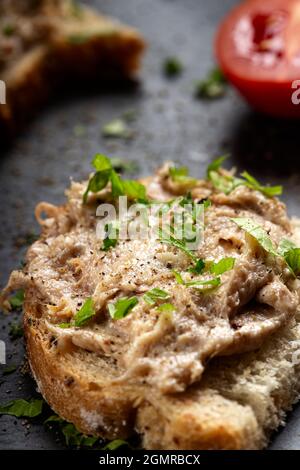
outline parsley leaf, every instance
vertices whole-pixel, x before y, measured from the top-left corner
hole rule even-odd
[[[133,137],[133,131],[129,128],[124,120],[120,118],[113,120],[105,125],[102,129],[102,136],[108,138],[114,138],[129,139]]]
[[[241,175],[246,181],[245,185],[252,189],[256,190],[268,197],[278,196],[282,194],[283,189],[281,185],[277,186],[264,186],[259,183],[255,178],[246,171],[244,171]]]
[[[300,248],[294,248],[285,253],[284,258],[286,262],[295,275],[295,276],[299,276],[300,274]]]
[[[23,290],[18,290],[14,295],[10,297],[9,302],[12,308],[15,309],[19,309],[23,306],[24,298],[24,290],[22,289]]]
[[[99,439],[98,437],[85,435],[78,431],[72,423],[67,422],[58,415],[51,415],[44,423],[45,425],[52,424],[58,424],[60,427],[63,435],[64,435],[67,446],[86,447],[92,447]]]
[[[112,192],[112,197],[115,198],[125,195],[130,199],[135,200],[146,200],[146,189],[144,185],[134,180],[122,180],[113,168],[110,159],[103,154],[98,154],[93,158],[92,164],[96,170],[96,172],[89,181],[88,186],[83,196],[83,202],[86,203],[89,191],[95,193],[100,191],[106,187],[109,182],[111,182]]]
[[[109,303],[108,306],[109,313],[112,319],[114,320],[118,320],[123,318],[127,316],[134,307],[138,304],[138,300],[137,297],[133,297],[129,298],[125,297],[118,300],[114,303]]]
[[[221,259],[218,263],[213,263],[210,267],[210,272],[213,274],[217,275],[221,275],[226,272],[232,269],[234,269],[233,268],[235,264],[235,258],[231,257]]]
[[[91,192],[96,193],[100,191],[106,187],[110,179],[111,175],[111,169],[107,169],[102,171],[98,171],[93,175],[89,181],[88,186],[84,194],[83,198],[83,202],[86,203],[87,201],[88,193]]]
[[[123,446],[129,446],[128,442],[122,439],[115,439],[104,446],[101,450],[112,450],[112,451],[117,449]]]
[[[119,229],[115,228],[113,223],[110,223],[105,226],[105,229],[106,235],[103,241],[103,245],[101,249],[103,251],[109,251],[110,248],[114,248],[117,244],[118,240]],[[115,235],[115,239],[113,236],[111,235]],[[114,231],[114,233],[111,232]]]
[[[144,295],[143,297],[144,301],[150,305],[154,305],[157,301],[157,300],[164,299],[168,299],[170,296],[171,295],[167,292],[161,289],[157,288],[153,288],[145,294]]]
[[[24,333],[23,326],[24,325],[20,324],[13,323],[10,328],[9,334],[12,339],[14,340],[23,336]]]
[[[177,183],[184,187],[187,190],[192,189],[197,183],[197,179],[193,178],[192,179],[189,175],[188,169],[185,167],[178,167],[180,168],[174,167],[170,167],[169,170],[169,174],[173,182]]]
[[[7,367],[3,370],[2,374],[3,376],[8,375],[16,371],[17,370],[17,366],[13,365]]]
[[[185,282],[185,286],[190,287],[208,287],[210,290],[210,288],[219,286],[221,284],[221,280],[219,277],[215,277],[217,278],[214,278],[206,280],[196,280]]]
[[[189,272],[196,274],[200,274],[204,271],[205,267],[205,263],[203,259],[198,259],[195,265],[194,266],[189,268],[188,271]]]
[[[17,417],[27,417],[32,418],[37,416],[41,414],[43,405],[43,400],[33,399],[29,401],[22,399],[17,399],[10,402],[3,406],[0,406],[0,415],[11,415]]]
[[[277,253],[275,249],[272,241],[265,230],[255,222],[249,218],[245,218],[241,217],[242,218],[232,218],[231,220],[234,222],[242,229],[254,238],[261,246],[265,251],[277,257]]]
[[[165,303],[157,307],[157,310],[163,312],[171,312],[175,310],[175,306],[173,304],[169,303]]]
[[[295,249],[293,248],[297,248],[295,244],[291,240],[287,239],[282,239],[280,242],[277,250],[279,255],[284,257],[289,251]]]
[[[197,258],[196,257],[191,250],[188,249],[183,241],[175,238],[174,236],[165,232],[160,228],[159,229],[159,238],[162,243],[165,243],[173,246],[181,250],[182,251],[192,259],[195,263],[197,262]]]
[[[225,93],[225,88],[226,80],[220,69],[216,68],[212,69],[205,79],[197,83],[196,88],[196,96],[200,98],[209,99],[214,99],[222,97]]]
[[[85,435],[78,431],[73,424],[69,423],[62,427],[62,432],[65,438],[66,442],[67,445],[79,447],[82,446],[87,447],[91,447],[98,441],[98,437]]]
[[[207,168],[207,177],[209,180],[210,174],[210,172],[215,171],[213,172],[217,172],[220,169],[222,164],[228,157],[228,155],[224,155],[219,157],[209,164]]]
[[[185,281],[180,273],[174,270],[173,269],[173,273],[178,284],[183,285],[187,287],[208,287],[208,289],[219,286],[221,283],[221,279],[218,277],[206,280],[199,280]],[[202,289],[203,291],[206,289]]]
[[[175,57],[169,57],[164,60],[163,68],[164,74],[168,77],[174,77],[179,75],[182,73],[183,69],[182,63]]]
[[[93,159],[92,161],[92,165],[95,169],[97,171],[111,170],[112,168],[111,162],[109,158],[106,155],[102,154],[96,154]]]
[[[182,276],[178,271],[174,270],[172,270],[173,273],[175,277],[177,283],[181,285],[185,285],[185,282]]]
[[[213,185],[217,189],[225,194],[229,194],[235,189],[239,186],[246,186],[251,189],[256,190],[268,197],[278,196],[282,194],[282,186],[264,186],[258,182],[255,178],[246,171],[241,174],[242,179],[229,174],[220,174],[219,171],[223,162],[227,157],[225,156],[217,159],[210,164],[207,169],[207,178]]]
[[[81,308],[76,314],[74,318],[74,323],[76,327],[81,327],[85,325],[91,318],[95,316],[96,312],[95,313],[94,303],[92,298],[88,298],[85,302]]]

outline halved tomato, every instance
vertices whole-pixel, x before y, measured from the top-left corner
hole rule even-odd
[[[240,4],[224,19],[219,28],[216,38],[216,55],[221,69],[230,82],[234,85],[253,107],[260,111],[274,116],[287,117],[300,117],[300,0],[246,0]]]

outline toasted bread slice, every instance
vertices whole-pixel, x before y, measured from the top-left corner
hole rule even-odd
[[[131,78],[138,69],[145,44],[143,39],[137,31],[120,23],[113,19],[103,16],[84,6],[75,6],[71,0],[45,0],[38,2],[32,2],[34,6],[21,9],[22,2],[4,2],[0,23],[0,77],[6,85],[6,105],[0,105],[0,120],[9,130],[28,120],[29,115],[56,89],[58,84],[79,82],[79,86],[85,86],[84,80],[119,78]]]
[[[32,371],[42,394],[51,407],[61,416],[67,420],[73,422],[78,429],[85,433],[109,439],[129,437],[135,431],[142,435],[142,446],[146,449],[263,449],[267,444],[271,433],[284,423],[285,414],[299,398],[300,392],[299,362],[295,361],[300,342],[300,324],[298,318],[293,327],[280,332],[272,338],[258,351],[235,357],[214,359],[209,365],[202,381],[186,392],[173,395],[162,395],[146,387],[116,386],[112,387],[110,383],[115,372],[114,365],[100,359],[95,354],[81,351],[59,356],[49,340],[49,332],[41,327],[36,310],[32,309],[30,298],[25,305],[24,325],[28,356]]]
[[[281,310],[279,317],[276,309],[285,299],[287,285],[291,290],[288,299],[298,299],[299,281],[295,279],[280,258],[268,257],[240,230],[235,228],[229,218],[241,210],[264,223],[278,242],[286,232],[298,247],[300,243],[300,221],[287,219],[283,204],[245,187],[235,190],[229,197],[215,190],[208,182],[201,181],[192,191],[192,198],[210,197],[212,204],[207,210],[206,231],[211,227],[216,235],[216,222],[228,223],[227,228],[217,232],[216,245],[208,240],[208,251],[214,253],[222,247],[238,257],[233,269],[225,274],[217,290],[205,295],[188,291],[174,280],[169,265],[189,259],[176,248],[155,241],[134,243],[121,241],[108,252],[103,252],[95,235],[95,208],[99,200],[105,200],[110,193],[106,190],[90,198],[87,205],[81,204],[86,184],[73,183],[68,193],[69,202],[60,208],[43,202],[37,208],[36,215],[43,228],[43,235],[29,250],[24,272],[14,272],[2,297],[3,303],[12,289],[25,288],[24,327],[29,362],[40,391],[47,402],[61,417],[73,423],[82,432],[107,439],[126,438],[138,431],[145,449],[260,449],[267,445],[271,432],[284,422],[284,416],[300,395],[299,358],[300,330],[299,303],[293,304],[293,315]],[[222,292],[229,296],[228,286],[234,284],[235,291],[230,299],[231,307],[237,305],[237,293],[245,294],[249,280],[242,270],[243,282],[235,283],[235,276],[251,255],[257,268],[254,277],[250,271],[250,296],[242,298],[247,308],[237,311],[231,309],[229,329],[222,329],[221,337],[213,324],[209,323],[210,332],[201,336],[206,321],[223,322],[226,305]],[[156,281],[168,290],[175,309],[171,316],[159,315],[155,306],[147,306],[143,296]],[[123,295],[134,292],[140,298],[134,312],[118,320],[111,320],[106,303],[120,298],[120,290]],[[158,199],[177,191],[163,169],[156,178],[147,180],[148,197],[154,191]],[[71,323],[83,298],[93,295],[96,315],[82,328]],[[274,289],[273,279],[268,277],[262,288],[258,272],[261,257],[267,273],[280,274],[281,287],[275,283],[275,310],[265,310],[268,292],[265,287]],[[211,355],[205,357],[204,370],[200,370],[201,356],[196,356],[214,329],[209,343]],[[263,290],[265,296],[262,302],[257,304],[257,315],[252,314],[258,301],[257,290]],[[217,349],[229,330],[229,348]],[[216,298],[221,300],[221,317],[218,317],[217,304],[212,303]],[[194,313],[197,320],[189,331],[187,327]],[[244,337],[243,328],[248,317],[249,332]],[[213,306],[208,316],[202,315],[206,306]],[[255,334],[258,330],[262,333],[260,344]],[[182,274],[186,275],[188,265],[182,265]],[[197,357],[194,362],[186,359]],[[191,309],[195,301],[196,311]],[[199,334],[202,342],[196,341]]]

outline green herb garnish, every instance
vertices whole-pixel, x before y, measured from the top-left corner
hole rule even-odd
[[[282,193],[282,189],[283,189],[281,185],[275,186],[264,186],[259,183],[255,178],[246,171],[244,171],[241,175],[245,180],[245,185],[254,190],[256,190],[268,197],[272,197],[281,195]]]
[[[235,264],[235,258],[231,257],[221,259],[219,262],[215,263],[212,263],[210,266],[210,272],[213,274],[218,275],[216,276],[221,275],[226,272],[232,269],[234,269],[233,268]]]
[[[170,296],[171,295],[167,292],[161,289],[157,288],[153,288],[145,294],[144,295],[143,297],[144,301],[150,305],[155,305],[157,301],[162,299],[163,300],[168,299]]]
[[[254,238],[265,251],[275,256],[279,255],[278,254],[275,249],[273,243],[271,239],[265,230],[255,222],[248,218],[232,218],[231,220],[234,222],[242,229]]]
[[[197,83],[196,88],[196,96],[200,98],[210,99],[214,99],[222,97],[225,93],[226,80],[220,69],[216,68],[209,72],[209,73],[205,79]]]
[[[98,437],[85,435],[78,431],[73,424],[69,423],[57,415],[52,415],[43,423],[46,425],[56,424],[59,425],[66,442],[67,446],[86,447],[90,447],[94,446],[99,439]]]
[[[0,415],[11,415],[17,417],[26,417],[33,418],[41,414],[43,405],[43,400],[33,399],[27,401],[23,399],[17,399],[12,401],[11,401],[5,405],[0,407]]]
[[[87,323],[95,316],[96,312],[95,313],[94,303],[92,298],[88,298],[85,302],[81,308],[76,314],[74,318],[74,325],[77,327],[81,327],[83,326]]]
[[[159,238],[162,243],[165,243],[175,247],[179,249],[192,259],[195,263],[197,262],[197,258],[192,251],[188,249],[184,241],[177,239],[172,235],[167,233],[160,228],[159,229]]]
[[[174,167],[170,167],[169,169],[169,173],[171,177],[172,181],[183,186],[187,190],[192,189],[197,183],[197,179],[193,178],[192,179],[189,175],[188,169],[185,167],[178,167],[180,168]]]
[[[284,258],[289,267],[293,272],[295,276],[299,276],[300,274],[300,248],[294,248],[285,253]]]
[[[280,242],[277,250],[279,255],[284,257],[289,251],[294,249],[297,248],[295,244],[295,243],[288,239],[282,239]]]
[[[156,308],[158,311],[165,312],[171,312],[175,310],[176,309],[174,305],[171,303],[165,303],[161,305]]]
[[[205,268],[205,263],[203,259],[198,259],[196,262],[196,264],[188,269],[188,273],[189,272],[196,274],[202,274]]]
[[[9,302],[12,308],[15,309],[21,309],[23,305],[24,299],[24,290],[22,289],[20,290],[18,290],[14,295],[9,298]]]
[[[111,183],[111,190],[113,198],[125,195],[132,200],[146,200],[146,188],[140,183],[133,180],[123,180],[115,171],[112,167],[111,161],[104,155],[98,154],[93,158],[92,164],[96,170],[96,172],[91,178],[88,184],[88,186],[83,196],[83,202],[86,203],[89,192],[97,193],[106,187],[109,182]]]
[[[114,303],[109,303],[108,306],[109,313],[111,317],[113,320],[117,320],[122,319],[127,316],[134,307],[138,304],[138,300],[137,297],[133,297],[129,298],[125,297],[118,300]]]
[[[169,57],[164,60],[163,68],[164,74],[168,77],[173,77],[177,76],[181,74],[183,70],[183,66],[181,62],[175,57]]]
[[[17,366],[13,365],[7,367],[3,370],[2,374],[3,376],[8,375],[16,371],[17,370]]]
[[[24,334],[23,326],[24,325],[20,324],[13,323],[10,328],[9,334],[12,339],[14,340],[19,338],[23,336]]]
[[[115,227],[113,223],[110,223],[105,226],[105,229],[106,235],[103,241],[102,251],[109,251],[111,247],[112,248],[113,248],[117,245],[118,239],[119,230]]]
[[[112,451],[118,449],[123,446],[125,446],[129,447],[129,443],[126,441],[122,439],[115,439],[104,446],[101,450],[110,450]]]
[[[246,171],[245,171],[238,177],[228,174],[221,174],[219,171],[223,162],[228,156],[222,156],[217,159],[210,164],[207,169],[207,178],[213,185],[216,189],[226,194],[230,194],[233,190],[240,186],[245,186],[251,189],[256,190],[268,197],[272,197],[277,196],[282,194],[282,186],[265,186],[260,183],[251,175]]]
[[[102,136],[108,138],[118,138],[129,139],[133,137],[133,131],[129,128],[124,120],[120,118],[113,120],[105,125],[102,129]]]

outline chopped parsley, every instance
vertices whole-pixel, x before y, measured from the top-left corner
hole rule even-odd
[[[232,269],[234,269],[233,268],[235,264],[235,258],[231,257],[221,259],[219,262],[215,263],[212,263],[210,266],[210,272],[213,274],[218,275],[216,276],[221,275],[226,272]]]
[[[198,259],[196,262],[196,264],[188,269],[189,272],[196,274],[202,274],[202,273],[204,270],[206,265],[204,260],[202,259]]]
[[[143,297],[144,301],[150,305],[154,305],[156,304],[158,300],[164,300],[169,298],[170,296],[171,295],[167,292],[161,289],[157,288],[153,288],[145,294],[144,295]]]
[[[113,120],[105,125],[102,129],[102,136],[106,138],[114,138],[129,139],[133,137],[133,132],[128,126],[124,119],[119,118]]]
[[[17,366],[13,365],[7,367],[3,370],[2,374],[3,376],[8,375],[16,371],[17,370]]]
[[[10,328],[9,334],[12,339],[14,340],[19,338],[23,336],[24,334],[23,325],[21,324],[13,323]]]
[[[43,423],[46,425],[56,424],[59,425],[62,433],[68,446],[81,447],[93,447],[99,440],[99,438],[95,436],[88,436],[83,434],[77,430],[73,424],[69,423],[61,418],[57,415],[52,415]]]
[[[94,303],[92,298],[88,298],[85,302],[81,308],[76,314],[74,318],[74,325],[77,327],[81,327],[83,326],[91,320],[91,318],[95,316],[96,312],[95,313]]]
[[[163,312],[171,312],[175,310],[175,306],[171,303],[165,303],[161,304],[161,305],[157,307],[157,310]]]
[[[160,228],[159,229],[159,238],[162,243],[165,243],[175,247],[179,249],[192,259],[196,264],[197,260],[197,259],[193,252],[187,248],[186,244],[183,241],[176,238],[172,235],[165,232]]]
[[[163,70],[164,74],[168,77],[175,77],[179,75],[183,72],[183,66],[181,62],[175,57],[170,57],[166,58],[163,64]]]
[[[205,287],[209,289],[219,286],[221,283],[221,279],[218,277],[206,280],[199,280],[185,281],[180,273],[174,270],[173,269],[173,273],[178,284],[183,285],[187,287],[196,287],[194,288],[201,287]],[[201,289],[202,291],[207,290],[205,289]]]
[[[291,240],[287,239],[282,239],[280,242],[277,250],[279,255],[283,256],[284,257],[289,251],[294,249],[297,246]]]
[[[196,84],[196,97],[200,98],[209,99],[214,99],[222,97],[225,93],[226,80],[220,69],[216,68],[210,71],[205,79],[201,81]]]
[[[109,313],[111,317],[113,320],[117,320],[122,319],[128,315],[131,311],[138,303],[138,299],[134,296],[135,297],[127,298],[128,297],[121,298],[114,303],[109,303],[108,306]]]
[[[106,235],[103,241],[102,251],[108,251],[116,246],[118,241],[118,236],[119,232],[118,228],[114,227],[114,223],[110,223],[105,226],[105,229]]]
[[[104,450],[113,450],[111,451],[118,449],[123,446],[129,446],[128,442],[122,439],[115,439],[107,444],[101,449]]]
[[[24,417],[33,418],[41,414],[43,405],[43,400],[33,399],[27,401],[23,399],[16,399],[0,407],[0,415],[11,415],[17,417]]]
[[[294,248],[285,253],[284,258],[289,267],[295,275],[295,276],[299,276],[300,274],[300,248]]]
[[[23,305],[24,299],[24,290],[22,289],[20,290],[18,290],[14,295],[9,298],[9,302],[11,306],[12,309],[21,309]]]
[[[272,255],[277,256],[278,254],[275,249],[275,248],[271,239],[263,227],[259,226],[256,222],[248,218],[242,218],[232,218],[231,220],[234,222],[242,229],[254,238],[265,251]]]
[[[110,160],[104,155],[98,154],[93,158],[92,164],[96,170],[96,172],[89,181],[88,186],[83,196],[83,202],[86,203],[89,192],[97,193],[106,187],[110,181],[111,185],[111,189],[112,197],[114,198],[125,195],[132,200],[146,200],[146,190],[144,185],[134,180],[123,180],[116,172],[113,168]]]
[[[221,166],[223,162],[228,156],[222,156],[217,159],[210,164],[207,169],[207,178],[213,185],[216,189],[226,194],[230,194],[233,190],[240,186],[245,186],[249,188],[260,192],[267,197],[271,197],[278,196],[282,194],[282,186],[265,186],[260,183],[251,175],[246,171],[245,171],[238,177],[228,174],[224,174],[220,173]]]
[[[268,197],[272,197],[281,195],[282,193],[282,189],[283,189],[281,185],[275,186],[264,186],[259,183],[255,178],[246,171],[244,171],[241,175],[245,180],[244,185],[245,185],[254,190],[256,190]]]
[[[170,167],[169,170],[169,174],[173,182],[177,183],[185,187],[186,190],[191,189],[197,184],[197,179],[193,178],[192,179],[189,175],[188,169],[185,167]]]

